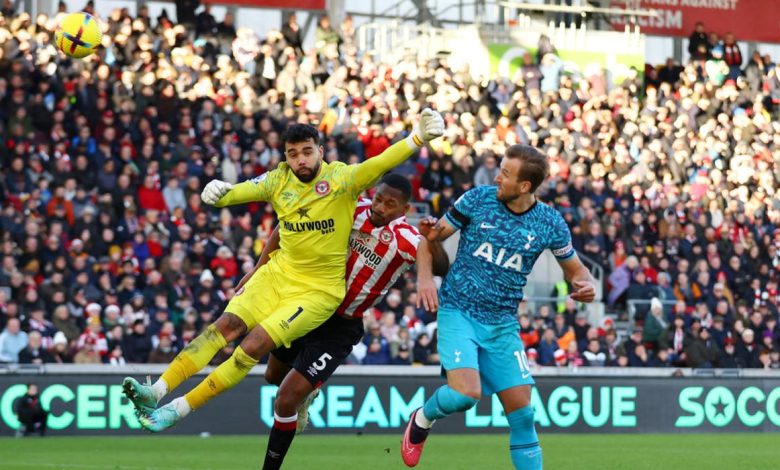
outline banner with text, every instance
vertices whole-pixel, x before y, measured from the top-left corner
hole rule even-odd
[[[675,432],[780,432],[780,379],[617,378],[601,377],[542,377],[532,395],[532,403],[536,409],[535,419],[540,432],[664,433]],[[122,396],[121,376],[53,375],[31,376],[0,376],[0,435],[10,436],[19,425],[15,412],[15,402],[26,393],[26,382],[38,383],[42,405],[50,412],[48,423],[52,435],[96,435],[141,434],[131,404]],[[433,377],[336,376],[324,389],[309,409],[310,433],[400,433],[411,412],[422,404],[443,381]],[[174,434],[264,434],[273,423],[273,402],[277,387],[266,384],[260,376],[249,375],[245,381],[200,409],[167,433]],[[484,399],[468,412],[452,416],[437,423],[437,433],[494,432],[506,433],[508,425],[499,400],[494,396]],[[198,382],[191,380],[178,389],[183,393]]]
[[[629,7],[642,9],[656,11],[659,15],[654,18],[636,18],[641,30],[644,34],[668,36],[690,36],[697,22],[703,22],[707,32],[717,32],[721,37],[728,32],[732,32],[738,41],[780,42],[780,11],[777,0],[639,0],[615,0],[610,5],[615,8],[625,8],[627,3]],[[611,21],[615,29],[622,30],[629,18],[614,16]]]

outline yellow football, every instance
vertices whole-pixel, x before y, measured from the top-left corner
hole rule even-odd
[[[74,58],[84,58],[95,52],[101,42],[102,34],[98,21],[90,14],[82,12],[68,14],[60,23],[55,33],[55,39],[57,48],[67,55]]]

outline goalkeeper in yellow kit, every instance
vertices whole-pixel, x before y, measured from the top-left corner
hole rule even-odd
[[[313,126],[294,124],[288,128],[283,137],[286,161],[277,168],[252,180],[234,185],[218,180],[208,182],[200,196],[206,204],[222,207],[256,201],[271,201],[280,222],[280,248],[230,300],[223,315],[196,338],[179,354],[154,384],[144,385],[129,376],[123,380],[123,391],[137,409],[140,424],[149,431],[158,432],[174,425],[193,410],[240,382],[261,358],[275,348],[285,346],[319,326],[332,315],[345,296],[345,270],[349,239],[357,197],[385,173],[403,162],[428,141],[444,134],[444,124],[441,115],[427,108],[421,114],[420,123],[406,139],[393,145],[380,155],[356,165],[324,162],[318,132]],[[191,391],[160,408],[156,407],[161,398],[206,366],[227,343],[249,332],[230,358],[219,366]]]

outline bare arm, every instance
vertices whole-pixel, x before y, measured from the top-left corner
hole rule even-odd
[[[434,275],[445,276],[449,266],[449,259],[441,243],[438,239],[431,240],[427,237],[435,237],[432,234],[437,222],[435,218],[428,217],[420,222],[420,231],[423,237],[420,241],[417,251],[418,297],[417,307],[423,306],[427,311],[434,312],[438,309],[438,294],[436,284],[433,278]]]
[[[430,242],[426,238],[422,238],[417,249],[417,288],[418,294],[417,307],[423,306],[428,312],[436,312],[438,308],[438,292],[436,284],[434,280],[433,268],[434,258],[432,245],[436,244],[440,246],[440,242]]]
[[[443,217],[437,221],[435,218],[427,218],[421,221],[420,222],[420,231],[429,242],[440,242],[445,240],[458,230],[454,227]]]
[[[576,301],[588,303],[592,302],[595,298],[596,293],[595,282],[589,271],[575,253],[571,258],[559,262],[564,274],[564,277],[574,288],[570,295],[571,298]]]
[[[279,242],[280,238],[279,233],[279,226],[277,225],[263,250],[260,257],[255,266],[252,270],[243,276],[236,288],[236,291],[240,290],[259,268],[268,262],[270,258],[270,253],[280,248],[279,247]]]

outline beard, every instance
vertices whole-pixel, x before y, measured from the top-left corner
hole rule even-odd
[[[303,183],[308,183],[312,181],[316,177],[319,172],[320,166],[320,162],[318,162],[313,169],[307,168],[303,168],[297,171],[294,171],[295,176]]]
[[[498,191],[496,192],[496,196],[498,200],[504,203],[509,203],[513,201],[519,197],[519,195],[517,194],[512,195],[502,191],[503,190],[499,187]]]

